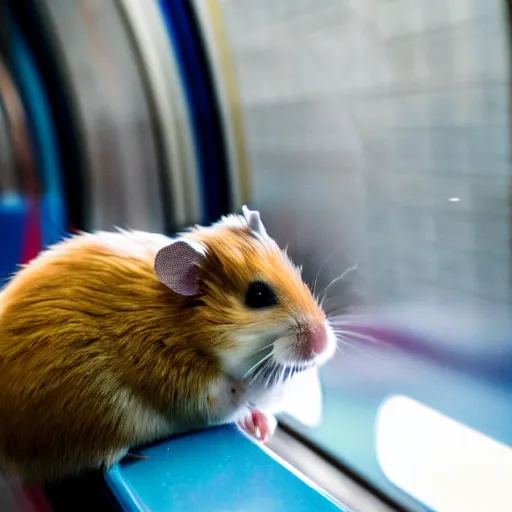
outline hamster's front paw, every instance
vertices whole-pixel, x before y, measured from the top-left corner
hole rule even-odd
[[[210,409],[210,417],[213,423],[218,423],[227,422],[231,420],[243,406],[245,402],[246,388],[244,381],[234,379],[227,376],[222,376],[211,384],[208,396],[208,401]]]
[[[244,417],[238,421],[238,425],[240,428],[259,441],[266,443],[273,435],[277,426],[277,421],[275,417],[267,414],[257,409],[250,409]]]

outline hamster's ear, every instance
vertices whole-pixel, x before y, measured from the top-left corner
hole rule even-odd
[[[259,234],[263,235],[267,235],[267,232],[261,220],[260,213],[257,211],[248,210],[250,209],[245,205],[242,208],[242,212],[248,224],[252,231]]]
[[[201,244],[181,238],[174,241],[169,245],[160,249],[155,258],[154,267],[158,279],[176,293],[185,296],[193,296],[199,294],[199,287],[198,268],[205,258],[205,249]]]

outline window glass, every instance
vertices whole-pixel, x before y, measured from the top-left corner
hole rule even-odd
[[[321,291],[348,269],[355,268],[329,287],[326,303],[339,329],[364,334],[356,336],[345,333],[335,360],[323,370],[324,421],[313,430],[290,418],[293,425],[389,494],[420,510],[425,506],[396,487],[383,472],[376,452],[376,419],[381,406],[392,395],[405,395],[508,446],[512,445],[512,372],[510,231],[510,90],[508,14],[505,2],[497,0],[369,0],[365,1],[303,0],[223,0],[222,5],[238,79],[255,203],[261,210],[270,233],[304,266],[305,277]],[[364,317],[348,318],[364,310]]]

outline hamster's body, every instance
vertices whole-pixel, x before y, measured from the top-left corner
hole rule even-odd
[[[176,329],[186,324],[186,319],[177,318],[169,323],[170,310],[159,296],[167,291],[159,282],[153,270],[154,257],[158,249],[170,242],[165,236],[141,234],[105,234],[72,238],[51,251],[44,253],[20,273],[16,281],[0,295],[0,460],[17,470],[19,464],[34,477],[48,473],[45,460],[48,455],[60,461],[57,473],[67,473],[66,462],[70,463],[70,470],[90,469],[98,465],[108,465],[122,457],[129,447],[173,434],[188,427],[171,420],[163,413],[173,405],[186,409],[186,389],[190,382],[179,384],[180,373],[176,368],[199,367],[203,361],[203,369],[194,372],[197,387],[206,390],[218,367],[196,356],[195,351],[182,347],[173,356],[177,367],[161,363],[165,353],[159,340],[177,340]],[[144,350],[134,349],[132,341],[137,335],[147,342]],[[157,382],[147,378],[155,371],[161,377]],[[161,402],[164,394],[170,401]],[[76,467],[81,459],[84,467]]]
[[[238,339],[251,337],[257,321],[233,304],[234,288],[245,278],[231,267],[233,257],[246,267],[248,227],[243,232],[227,224],[218,228],[201,228],[186,235],[192,243],[201,243],[208,251],[204,261],[187,269],[200,268],[201,291],[196,293],[178,292],[155,269],[155,261],[164,248],[173,246],[174,240],[161,235],[133,232],[86,234],[71,238],[46,251],[19,272],[0,294],[0,469],[17,473],[28,479],[51,480],[109,466],[123,457],[133,447],[181,432],[236,420],[261,403],[276,405],[272,395],[279,383],[261,379],[244,380],[257,352],[266,348],[262,342],[243,356],[245,366],[240,364]],[[240,337],[231,335],[243,324]],[[180,252],[172,261],[182,261]]]

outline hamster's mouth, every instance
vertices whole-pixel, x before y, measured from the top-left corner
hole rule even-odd
[[[283,384],[295,375],[300,373],[315,366],[315,362],[307,362],[309,363],[295,364],[292,366],[286,366],[281,364],[277,364],[272,367],[264,367],[255,378],[259,381],[263,383],[265,387],[271,387],[278,384]]]
[[[277,384],[283,384],[297,374],[317,366],[315,359],[298,361],[297,360],[279,361],[275,358],[274,348],[270,348],[251,369],[247,374],[249,381],[262,383],[266,387],[271,387]]]
[[[319,331],[320,339],[314,329],[299,329],[294,325],[290,329],[289,325],[284,328],[280,328],[273,331],[259,334],[257,340],[253,340],[255,350],[245,354],[236,361],[231,360],[231,372],[251,383],[258,383],[266,387],[270,387],[287,381],[295,375],[315,367],[322,366],[335,350],[335,337],[329,325]]]

